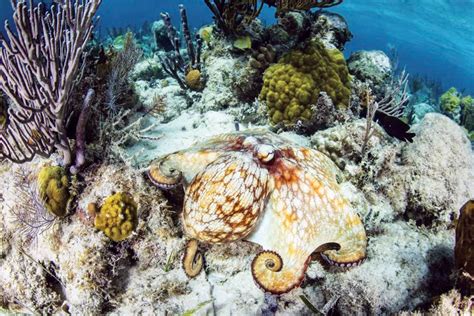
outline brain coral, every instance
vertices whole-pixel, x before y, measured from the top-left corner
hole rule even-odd
[[[108,197],[105,201],[100,210],[100,212],[96,217],[94,223],[96,228],[103,231],[108,237],[114,241],[121,241],[128,237],[135,228],[136,228],[138,219],[137,214],[137,205],[130,194],[124,193],[117,193]]]
[[[198,91],[202,90],[201,72],[197,69],[192,69],[186,74],[185,79],[186,84],[191,90]]]
[[[325,91],[331,98],[338,109],[347,108],[350,95],[350,78],[345,60],[341,52],[336,49],[326,49],[321,43],[312,42],[305,50],[294,50],[283,56],[278,63],[268,68],[264,74],[264,84],[260,94],[260,99],[266,101],[271,122],[275,124],[282,122],[289,124],[293,124],[300,120],[309,120],[313,114],[311,106],[316,104],[320,91]]]
[[[57,166],[45,166],[40,171],[37,178],[38,190],[41,198],[47,210],[53,214],[61,217],[66,215],[68,202],[70,198],[69,187],[69,180],[64,168]]]

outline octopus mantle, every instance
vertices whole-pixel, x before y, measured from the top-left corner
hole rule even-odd
[[[203,242],[222,243],[244,239],[261,245],[264,249],[252,261],[252,272],[255,280],[264,290],[277,294],[288,292],[302,282],[312,253],[319,252],[330,263],[345,266],[355,265],[365,258],[367,241],[365,231],[360,219],[349,203],[341,194],[337,179],[339,171],[333,162],[324,154],[309,148],[296,145],[273,133],[256,130],[220,135],[190,148],[167,155],[154,161],[147,172],[154,185],[167,189],[182,183],[186,189],[182,215],[182,221],[186,235]]]

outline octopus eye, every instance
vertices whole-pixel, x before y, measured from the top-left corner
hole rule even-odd
[[[275,155],[275,150],[273,146],[267,145],[259,145],[257,149],[257,156],[260,161],[267,163],[271,162],[274,159]]]
[[[182,174],[180,171],[166,165],[166,160],[162,160],[158,165],[151,166],[148,172],[148,176],[151,181],[158,187],[164,189],[171,189],[177,187],[181,183],[182,179]]]

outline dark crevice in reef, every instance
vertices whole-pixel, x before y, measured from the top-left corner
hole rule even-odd
[[[435,222],[436,218],[434,214],[430,214],[420,207],[416,207],[414,208],[408,208],[404,214],[403,215],[403,220],[405,221],[414,220],[417,227],[423,226],[428,227],[432,227]],[[414,204],[418,206],[418,203]]]
[[[454,267],[454,250],[443,245],[437,245],[428,251],[427,258],[429,271],[427,280],[429,292],[433,297],[436,297],[451,290],[454,286],[454,281],[452,267]]]
[[[65,302],[67,300],[64,286],[57,275],[56,271],[58,268],[54,262],[50,261],[49,265],[45,266],[45,270],[49,272],[45,274],[45,277],[46,283],[51,290],[59,295],[61,302]]]
[[[166,190],[162,191],[170,206],[173,211],[169,213],[172,223],[174,227],[181,227],[181,211],[183,207],[184,197],[184,190],[182,186],[178,187],[168,191]],[[178,236],[180,239],[183,235],[182,230],[178,230]]]
[[[130,280],[130,269],[138,263],[130,241],[124,241],[117,243],[112,243],[108,249],[108,254],[110,254],[109,265],[109,280],[111,280],[110,287],[110,291],[112,291],[114,297],[119,297],[124,294]],[[117,307],[107,300],[102,307],[102,313],[110,313]]]
[[[429,296],[424,302],[416,306],[414,310],[422,311],[428,311],[432,306],[433,302],[443,294],[449,292],[454,286],[454,276],[452,268],[454,265],[454,254],[451,248],[441,245],[437,245],[428,251],[426,261],[428,264],[428,271],[425,281],[425,286],[423,286],[423,291],[426,291]]]

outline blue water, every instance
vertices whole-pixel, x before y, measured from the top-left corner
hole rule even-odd
[[[331,9],[345,17],[354,36],[353,40],[347,44],[345,52],[347,56],[353,51],[376,49],[387,51],[390,44],[398,49],[400,66],[405,67],[412,74],[421,74],[442,82],[444,89],[454,85],[460,90],[465,89],[465,93],[474,93],[474,0],[345,0],[343,4]],[[133,26],[138,27],[146,21],[153,21],[159,19],[159,12],[168,11],[177,23],[179,16],[177,6],[181,3],[187,7],[190,23],[194,28],[211,22],[211,15],[203,1],[195,0],[165,1],[161,0],[104,0],[99,13],[101,17],[100,27],[104,30],[111,26],[122,27]],[[4,20],[12,14],[8,0],[0,0],[0,20]],[[273,23],[273,10],[265,10],[260,18],[267,23]]]

